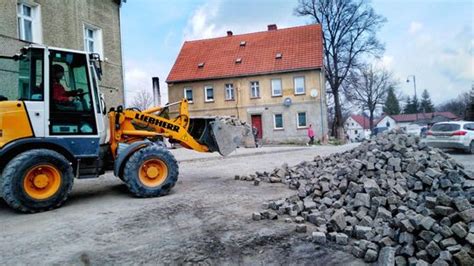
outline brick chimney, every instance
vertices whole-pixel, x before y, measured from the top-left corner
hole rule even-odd
[[[227,30],[227,36],[233,36],[233,32],[229,30],[228,32]]]
[[[277,29],[277,25],[275,24],[271,24],[266,27],[268,27],[268,31],[278,30]]]

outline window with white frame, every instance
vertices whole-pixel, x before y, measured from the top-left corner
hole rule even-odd
[[[282,84],[281,79],[272,79],[271,82],[272,96],[281,96],[282,94]]]
[[[192,88],[184,88],[184,98],[190,103],[194,102],[193,101],[193,93]]]
[[[304,77],[296,77],[295,76],[294,81],[295,94],[305,94],[305,81]]]
[[[282,114],[274,114],[274,129],[283,129],[283,118]]]
[[[100,56],[102,60],[103,58],[103,51],[102,34],[102,30],[96,27],[91,26],[87,25],[84,25],[84,49],[86,52],[93,53],[98,53]]]
[[[297,115],[297,127],[299,128],[303,128],[307,127],[307,125],[306,112],[298,112]]]
[[[252,81],[251,83],[250,81],[251,93],[251,98],[256,98],[260,97],[259,81]]]
[[[205,102],[210,102],[214,101],[214,94],[213,87],[211,86],[205,86],[204,90],[205,92]]]
[[[233,100],[235,99],[234,94],[234,89],[233,84],[225,84],[225,100]]]
[[[41,26],[41,22],[40,5],[28,5],[20,2],[17,6],[18,31],[18,38],[25,41],[32,42],[41,43],[42,41]]]

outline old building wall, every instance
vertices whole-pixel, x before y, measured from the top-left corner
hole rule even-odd
[[[123,104],[124,100],[120,27],[120,0],[103,0],[99,1],[93,0],[8,0],[1,3],[0,8],[0,48],[0,54],[12,54],[17,53],[19,49],[29,43],[18,39],[17,4],[22,3],[40,7],[41,43],[48,46],[78,50],[84,50],[84,24],[100,29],[102,36],[103,55],[102,56],[103,78],[101,82],[101,90],[105,95],[108,106]]]
[[[297,128],[297,112],[306,112],[307,125],[312,124],[317,138],[322,138],[327,132],[327,125],[325,91],[321,89],[324,82],[323,76],[319,70],[312,70],[308,71],[302,71],[233,78],[172,84],[168,86],[170,102],[178,101],[184,97],[184,88],[193,88],[193,102],[188,106],[192,116],[215,115],[226,115],[233,116],[250,123],[252,115],[261,115],[263,128],[263,141],[268,143],[275,142],[300,142],[307,141],[307,127]],[[304,77],[305,83],[305,94],[295,95],[294,84],[294,77]],[[282,85],[282,96],[272,96],[271,79],[281,79]],[[260,89],[260,97],[252,99],[250,85],[251,81],[259,81]],[[225,100],[225,84],[234,84],[235,100]],[[214,102],[208,102],[204,100],[205,95],[204,90],[205,86],[212,86],[214,90]],[[284,129],[274,129],[274,114],[283,114]],[[292,103],[287,106],[283,103],[288,97]],[[313,89],[317,91],[315,98],[310,94]]]

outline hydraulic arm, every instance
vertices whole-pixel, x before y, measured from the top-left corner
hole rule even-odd
[[[201,152],[212,152],[217,151],[224,155],[226,155],[234,150],[237,146],[236,140],[231,129],[216,118],[201,118],[193,119],[189,118],[188,103],[185,98],[182,101],[170,104],[163,107],[154,107],[143,111],[133,108],[124,110],[120,108],[109,113],[111,137],[111,150],[114,157],[119,143],[131,143],[145,139],[167,138],[172,142],[176,142],[186,148]],[[179,114],[174,118],[169,118],[168,113],[168,108],[174,105],[179,105]]]

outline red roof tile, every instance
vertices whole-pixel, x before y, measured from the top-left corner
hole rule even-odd
[[[394,119],[397,122],[414,122],[418,120],[422,120],[431,119],[434,117],[439,116],[443,116],[450,119],[459,119],[458,117],[450,112],[435,112],[431,113],[426,113],[410,114],[390,115],[390,117]]]
[[[242,76],[322,68],[323,64],[322,31],[319,24],[311,25],[231,36],[185,42],[166,81],[170,83],[177,82]],[[275,59],[277,53],[281,53],[282,59]],[[241,58],[242,63],[236,63],[237,58]],[[199,63],[204,63],[204,67],[198,67]],[[244,47],[240,45],[242,41],[246,42]]]
[[[361,115],[351,115],[351,118],[355,120],[359,125],[363,127],[363,129],[370,129],[370,121],[368,117]],[[376,124],[374,120],[374,122],[374,127]]]

